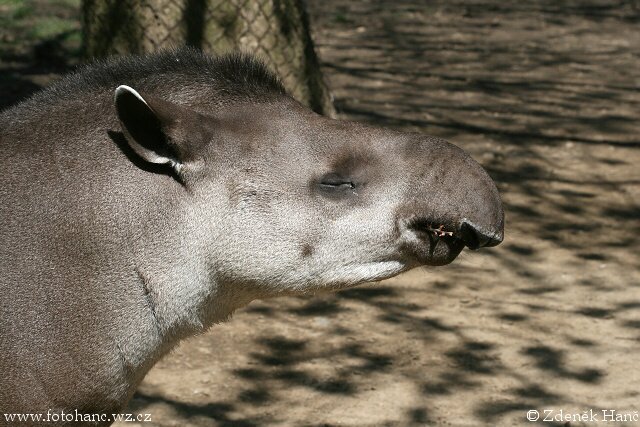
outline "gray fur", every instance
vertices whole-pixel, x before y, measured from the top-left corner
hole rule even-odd
[[[441,265],[452,261],[464,246],[490,246],[502,241],[503,213],[497,190],[485,171],[464,152],[443,140],[320,117],[287,96],[276,78],[254,59],[239,55],[212,59],[190,49],[93,65],[65,79],[0,115],[0,161],[4,179],[0,189],[0,272],[0,373],[0,413],[76,409],[81,412],[117,412],[124,406],[150,367],[181,339],[206,329],[254,299],[333,290],[390,277],[419,265]],[[114,109],[114,89],[126,84],[145,101],[141,105],[131,91],[119,91]],[[437,236],[440,224],[453,235]]]

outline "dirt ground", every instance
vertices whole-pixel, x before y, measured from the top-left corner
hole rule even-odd
[[[411,272],[393,279],[328,296],[259,301],[236,313],[232,320],[182,344],[150,372],[131,403],[130,410],[151,414],[152,422],[140,426],[389,426],[640,425],[640,60],[640,5],[626,1],[537,1],[309,0],[317,45],[342,118],[442,136],[463,147],[485,166],[501,189],[507,217],[506,240],[499,248],[464,253],[450,266]],[[582,414],[592,408],[600,422],[527,422],[527,410],[553,410],[552,415]],[[602,409],[635,416],[635,422],[604,422]]]

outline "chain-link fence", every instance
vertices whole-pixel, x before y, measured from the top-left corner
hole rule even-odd
[[[85,51],[88,57],[100,57],[117,54],[148,52],[187,44],[215,54],[238,49],[254,53],[263,59],[281,78],[286,88],[295,98],[319,112],[331,116],[335,114],[328,89],[322,77],[310,34],[308,18],[303,0],[85,0],[83,4],[83,22]]]

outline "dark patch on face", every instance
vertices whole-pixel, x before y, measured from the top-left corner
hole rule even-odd
[[[336,156],[331,162],[328,169],[322,175],[318,176],[312,180],[313,191],[319,193],[324,197],[332,200],[339,201],[361,202],[364,198],[365,194],[365,188],[376,178],[378,174],[376,166],[380,162],[370,153],[356,153],[349,151],[344,151]]]
[[[303,258],[307,258],[311,256],[314,252],[314,247],[310,244],[306,243],[302,245],[301,253]]]
[[[338,155],[330,165],[331,172],[342,176],[361,177],[366,171],[370,170],[370,166],[375,162],[375,158],[369,153],[361,153],[345,152]]]

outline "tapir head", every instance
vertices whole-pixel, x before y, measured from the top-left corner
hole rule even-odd
[[[462,150],[441,139],[410,133],[403,133],[346,121],[332,120],[315,114],[285,95],[272,97],[260,102],[241,100],[220,105],[215,103],[193,105],[122,86],[115,91],[116,111],[128,143],[145,162],[167,165],[184,190],[181,202],[197,217],[199,232],[187,237],[198,241],[204,257],[214,268],[217,281],[242,286],[260,297],[335,289],[390,277],[417,266],[448,264],[466,247],[472,249],[498,245],[503,239],[504,213],[496,186],[481,166]]]

